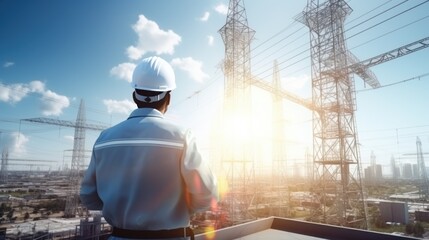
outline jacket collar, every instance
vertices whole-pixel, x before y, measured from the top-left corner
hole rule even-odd
[[[164,116],[161,112],[156,109],[150,108],[137,108],[139,109],[135,109],[130,115],[128,119],[138,117],[155,117],[164,118]]]

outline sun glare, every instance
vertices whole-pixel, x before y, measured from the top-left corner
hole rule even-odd
[[[219,164],[223,161],[240,161],[242,160],[253,161],[256,169],[262,173],[270,174],[272,171],[274,153],[275,149],[281,148],[283,152],[283,159],[288,160],[288,164],[295,164],[290,160],[304,159],[306,149],[311,145],[311,112],[307,109],[287,101],[283,101],[283,108],[279,114],[276,114],[271,95],[263,91],[253,91],[249,110],[245,111],[247,103],[243,103],[243,106],[238,106],[236,111],[226,111],[219,115],[216,125],[213,131],[212,140],[217,146],[218,152],[216,158]]]

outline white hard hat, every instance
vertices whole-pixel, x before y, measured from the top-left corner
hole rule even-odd
[[[168,62],[161,58],[156,56],[152,56],[144,59],[138,64],[134,70],[132,77],[132,85],[135,89],[139,89],[143,90],[163,92],[170,91],[176,88],[175,77],[174,71]]]

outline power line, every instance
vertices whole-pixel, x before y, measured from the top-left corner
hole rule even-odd
[[[401,26],[397,28],[387,32],[377,37],[371,39],[365,42],[350,48],[350,50],[353,49],[360,47],[380,38],[404,28],[416,23],[425,19],[429,17],[429,15],[427,15],[425,16],[407,24]]]
[[[356,36],[375,27],[384,23],[409,11],[416,8],[429,1],[429,0],[409,8],[387,19],[373,25],[345,39],[346,40]],[[302,51],[296,55],[293,56],[280,62],[279,65],[280,66],[287,62],[288,62],[302,54],[310,50],[309,49],[308,47],[306,50]],[[285,69],[297,64],[297,63],[301,62],[310,57],[311,56],[307,56],[293,63],[286,66],[280,68],[280,70],[285,70]],[[371,19],[384,13],[396,7],[409,0],[406,0],[380,13],[370,18]],[[262,77],[260,76],[267,72],[272,70],[270,68],[263,71],[255,75],[265,79],[273,74],[271,73],[266,76]],[[368,21],[369,20],[364,20],[364,21],[352,27],[353,28],[364,23]],[[420,20],[414,21],[414,22],[402,27],[403,28],[421,20],[423,20],[421,18]],[[283,57],[287,55],[288,54],[285,54],[280,57]],[[376,8],[378,8],[384,5],[384,4],[381,5]],[[398,31],[401,28],[397,28]],[[299,48],[304,45],[302,45],[297,48]],[[346,30],[347,31],[350,29]],[[388,34],[387,32],[386,35]],[[297,49],[296,47],[295,50]]]
[[[177,103],[171,105],[171,108],[176,108],[180,105],[196,96],[200,94],[204,91],[206,90],[213,85],[213,84],[221,79],[222,75],[216,75],[218,76],[214,77],[212,81],[211,81],[203,87],[196,91],[195,91],[187,97],[186,98],[182,100],[177,102]]]
[[[272,45],[264,49],[258,53],[252,56],[255,58],[260,55],[260,54],[265,53],[270,49],[274,47],[278,44],[282,42],[291,37],[303,29],[304,29],[304,26],[302,26],[302,27],[294,31],[294,32],[279,40]],[[299,36],[294,40],[289,43],[280,46],[280,50],[281,49],[286,46],[295,42],[308,33],[305,32]],[[267,57],[274,55],[278,51],[274,51]],[[256,63],[255,66],[259,64],[257,63]],[[266,41],[270,40],[272,39],[269,39]],[[308,42],[304,44],[308,44]],[[263,60],[264,60],[263,58],[260,62]]]
[[[256,49],[273,39],[277,36],[279,35],[297,23],[295,22],[293,22],[287,26],[272,36],[267,39],[263,42],[258,45],[252,49],[250,50],[252,51],[256,50]],[[301,29],[303,28],[302,26]]]
[[[345,40],[349,39],[353,37],[369,30],[390,20],[403,14],[424,4],[428,2],[429,2],[429,0],[427,0],[423,2],[405,10],[386,19],[365,29],[360,31],[357,33],[352,35],[345,39]]]
[[[381,7],[387,4],[393,0],[388,0],[390,1],[387,1],[377,6],[371,10],[351,20],[344,24],[347,25],[363,17],[364,16],[365,16]]]
[[[177,107],[188,100],[200,94],[221,78],[219,77],[215,78],[208,84],[202,88],[194,92],[190,95],[181,101],[176,104],[172,105],[172,109]],[[263,42],[252,49],[254,50],[259,48],[284,32],[296,23],[296,21],[281,30]],[[295,34],[303,28],[303,26],[297,30],[271,45],[266,48],[256,55],[257,56],[265,51],[270,49],[276,46],[281,42],[283,42],[287,39]],[[389,11],[394,8],[408,1],[406,0],[389,8],[374,16],[355,25],[351,29],[352,29],[384,13]],[[421,20],[428,17],[428,16],[420,19],[389,32],[357,46],[352,48],[356,48],[382,37],[388,34],[408,26]],[[391,17],[366,29],[368,30],[398,16],[419,6],[423,4],[423,3],[417,5],[402,12]],[[308,48],[283,61],[278,64],[281,65],[303,54],[310,49]],[[378,6],[364,14],[356,18],[351,21],[352,22],[368,14],[392,1],[390,0]],[[280,70],[283,70],[305,60],[311,56],[306,56],[292,63],[281,68]],[[309,43],[307,42],[292,50],[293,52]],[[305,33],[294,40],[288,44],[290,44],[300,39]],[[256,76],[260,76],[261,74],[271,70],[272,69],[268,69],[256,75]],[[310,66],[306,66],[294,72],[301,71]],[[259,64],[262,61],[258,61],[255,65]],[[282,48],[287,45],[286,44],[281,46]],[[280,57],[286,56],[288,54],[285,54]],[[356,34],[348,38],[356,36]],[[264,77],[269,77],[271,74]],[[288,52],[289,55],[292,52]],[[364,89],[359,91],[365,91]],[[272,56],[272,54],[268,56]]]
[[[385,3],[378,6],[374,9],[364,14],[357,18],[363,17],[362,16],[366,15],[371,12],[380,7],[385,5],[387,3]],[[308,44],[310,42],[306,41],[305,43],[299,46],[292,51],[294,51]],[[293,33],[289,35],[284,38],[285,39],[296,33],[298,31],[305,27],[303,25],[302,27]],[[277,45],[277,44],[282,41],[279,41],[265,49],[266,50],[267,50]],[[355,25],[355,27],[362,24],[367,21],[367,20]],[[279,65],[290,60],[291,59],[287,59],[284,61],[282,61]],[[273,39],[274,36],[266,40],[264,43],[269,41],[269,40]],[[285,54],[279,57],[283,57],[291,53],[289,52]],[[401,4],[398,4],[393,7],[389,9],[391,9],[400,5]],[[289,44],[290,44],[298,40],[298,38],[296,39],[290,43]],[[284,44],[286,45],[281,46],[280,49],[281,49],[288,44]],[[309,48],[304,51],[302,51],[302,53],[308,51],[309,49]],[[271,69],[261,72],[263,73],[270,70]],[[274,52],[273,54],[269,55],[270,56],[278,52]],[[263,66],[265,66],[271,63],[268,63]],[[299,37],[301,37],[306,34],[304,34]],[[292,58],[293,58],[297,56],[293,56]],[[253,65],[256,66],[257,64]],[[384,11],[385,12],[388,10]],[[409,0],[405,0],[407,1]],[[379,13],[378,15],[380,15]],[[283,70],[282,68],[281,70]]]
[[[429,125],[416,125],[412,126],[409,126],[397,128],[388,128],[384,129],[370,130],[360,130],[360,132],[371,132],[388,131],[395,131],[403,129],[421,128],[425,127],[429,127]]]
[[[395,5],[375,15],[355,25],[351,27],[344,31],[345,32],[349,31],[350,30],[367,22],[387,12],[403,4],[408,1],[410,0],[404,0],[406,1],[402,1],[402,2]]]
[[[368,91],[375,90],[382,88],[389,87],[395,85],[405,83],[414,80],[420,80],[422,78],[429,76],[429,72],[427,73],[420,75],[407,79],[403,80],[388,84],[383,85],[377,88],[371,88],[366,89],[356,90],[357,93],[362,92]]]
[[[303,47],[304,46],[305,46],[310,42],[306,42],[291,50],[293,51],[288,51],[288,52],[280,56],[281,57],[283,57],[290,54],[295,51]],[[304,33],[296,38],[292,41],[285,44],[280,47],[280,49],[282,49],[288,45],[289,45],[297,41],[303,37],[303,36],[307,34],[307,32],[304,32]],[[266,56],[266,58],[270,57],[279,52],[277,51],[273,51],[270,55]],[[262,68],[270,64],[272,64],[271,62],[267,62],[267,63],[261,66],[261,68]],[[260,61],[253,65],[256,66],[261,62],[267,59],[263,59]],[[297,32],[297,31],[292,34],[288,36],[290,36]],[[310,50],[308,49],[304,50],[306,51]]]

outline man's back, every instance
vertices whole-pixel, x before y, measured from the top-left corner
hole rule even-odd
[[[116,228],[153,230],[180,228],[188,225],[190,213],[207,208],[213,200],[216,185],[209,168],[206,166],[196,148],[194,140],[190,134],[164,119],[162,113],[156,110],[148,108],[142,108],[134,111],[127,120],[103,132],[95,143],[91,162],[82,184],[81,195],[82,202],[90,208],[102,208],[105,219]]]

